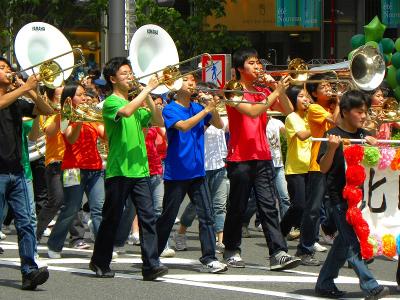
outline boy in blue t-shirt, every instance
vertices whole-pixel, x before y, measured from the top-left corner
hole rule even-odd
[[[216,109],[216,102],[212,100],[204,107],[190,100],[192,91],[195,87],[195,81],[193,75],[184,76],[182,87],[177,93],[177,100],[173,101],[163,109],[163,116],[167,132],[168,144],[167,156],[165,160],[163,212],[157,222],[158,246],[159,255],[164,249],[180,207],[186,193],[195,206],[199,220],[199,231],[202,253],[200,260],[203,266],[203,270],[212,273],[220,273],[227,271],[227,266],[216,259],[215,254],[215,246],[216,242],[213,224],[213,216],[211,198],[205,180],[204,151],[204,137],[205,125],[209,123],[218,128],[222,128],[223,124]]]

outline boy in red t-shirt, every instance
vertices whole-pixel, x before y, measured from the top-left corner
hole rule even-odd
[[[244,268],[245,264],[240,255],[241,233],[242,218],[245,212],[251,189],[254,189],[260,219],[269,250],[271,270],[277,270],[293,268],[299,265],[300,260],[287,254],[288,249],[279,227],[278,212],[275,206],[277,191],[274,181],[275,173],[266,134],[267,116],[266,111],[271,107],[286,114],[290,113],[293,109],[284,91],[288,85],[288,78],[284,78],[276,84],[269,85],[275,90],[271,93],[268,89],[255,87],[254,83],[258,76],[259,64],[258,53],[253,49],[239,50],[233,54],[233,62],[235,69],[236,77],[243,86],[245,91],[254,92],[263,92],[266,96],[258,94],[244,93],[244,99],[250,102],[262,102],[263,104],[238,103],[227,107],[227,112],[229,121],[230,135],[227,160],[227,170],[230,183],[229,203],[224,226],[223,243],[225,247],[224,258],[230,267]],[[265,80],[267,84],[271,77],[266,76]]]

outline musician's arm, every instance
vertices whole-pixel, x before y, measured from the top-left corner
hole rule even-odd
[[[248,116],[252,118],[256,118],[257,117],[268,110],[274,103],[277,99],[279,95],[279,92],[280,91],[276,90],[269,95],[265,99],[261,101],[264,105],[260,104],[240,103],[236,105],[233,105],[239,112]]]
[[[28,139],[31,141],[36,141],[40,136],[40,116],[38,116],[34,119],[33,123],[32,128],[28,136]]]
[[[68,142],[68,143],[73,144],[76,142],[79,137],[80,133],[83,123],[81,122],[77,123],[76,122],[76,126],[72,126],[71,123],[67,128],[64,133],[65,137]]]
[[[185,120],[181,120],[175,123],[174,128],[179,130],[183,132],[187,132],[188,131],[196,125],[204,118],[208,115],[209,111],[205,109],[203,109],[198,113],[190,118]]]

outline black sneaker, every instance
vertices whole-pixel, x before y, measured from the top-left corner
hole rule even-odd
[[[162,265],[159,265],[161,266],[148,270],[142,270],[143,280],[146,281],[151,281],[156,279],[157,278],[165,275],[168,274],[168,269],[166,266]]]
[[[371,291],[369,295],[365,298],[365,300],[369,300],[380,299],[390,294],[390,291],[388,287],[382,286],[378,286],[378,287]]]
[[[334,299],[343,297],[346,293],[347,292],[339,290],[335,285],[333,288],[334,289],[323,289],[315,288],[315,292],[318,296],[326,298],[332,298]]]
[[[115,276],[115,272],[110,269],[109,267],[105,269],[102,269],[94,263],[92,262],[89,263],[89,268],[94,272],[96,273],[96,277],[103,278],[112,278]]]
[[[314,257],[314,254],[300,254],[302,255],[296,254],[301,260],[301,264],[307,266],[320,266],[321,264],[321,262]]]
[[[270,260],[270,270],[272,271],[276,271],[295,268],[301,264],[301,259],[297,257],[292,256],[286,253],[281,253],[279,254],[271,257]]]
[[[35,290],[37,286],[42,284],[46,282],[47,281],[49,277],[49,273],[47,267],[43,267],[36,270],[22,276],[22,290]]]

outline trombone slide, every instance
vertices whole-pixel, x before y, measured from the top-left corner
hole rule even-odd
[[[400,144],[400,140],[389,140],[379,139],[378,138],[377,143],[384,144]],[[350,143],[354,143],[363,144],[367,142],[366,139],[347,139],[343,138],[343,140],[349,141]],[[316,138],[312,137],[309,139],[313,142],[327,142],[328,140],[328,138]]]

